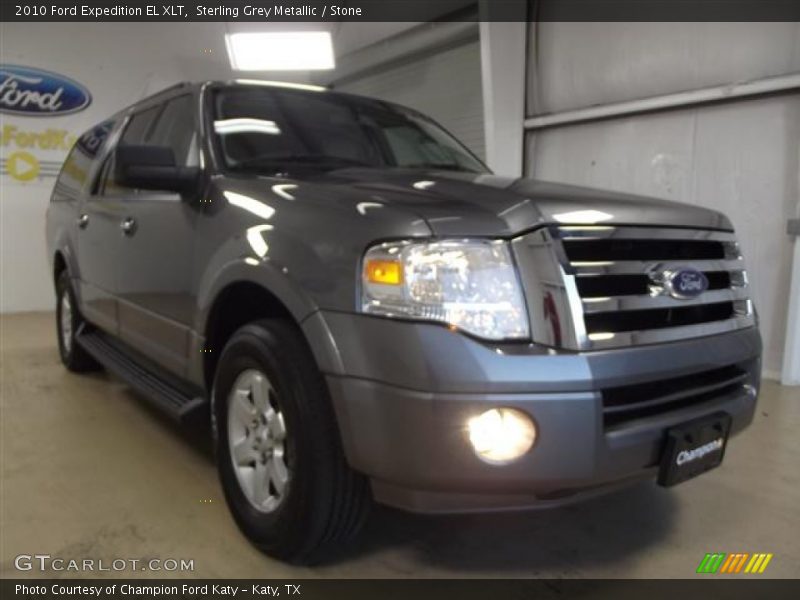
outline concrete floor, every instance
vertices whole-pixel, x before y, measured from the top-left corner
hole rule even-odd
[[[183,431],[169,423],[118,381],[104,374],[78,376],[68,373],[58,362],[52,314],[40,313],[0,317],[1,366],[0,430],[0,576],[25,576],[12,568],[15,555],[42,553],[60,557],[101,559],[154,557],[194,559],[194,577],[691,577],[706,552],[774,552],[765,577],[799,577],[800,567],[800,390],[766,382],[755,422],[750,429],[731,443],[723,467],[669,491],[648,483],[579,505],[555,510],[521,514],[457,517],[418,517],[383,508],[374,509],[361,538],[335,563],[311,569],[287,566],[263,556],[241,537],[226,509],[208,448],[195,431]],[[160,574],[124,571],[119,576],[156,576]]]

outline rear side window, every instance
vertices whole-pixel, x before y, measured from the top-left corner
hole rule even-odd
[[[115,121],[108,120],[90,129],[81,136],[70,151],[63,165],[56,184],[68,193],[78,194],[82,192],[86,185],[94,162],[101,153],[109,135],[114,127]]]

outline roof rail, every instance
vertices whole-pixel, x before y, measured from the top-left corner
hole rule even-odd
[[[140,101],[158,96],[159,96],[168,92],[179,89],[194,85],[190,82],[184,81],[172,85],[147,96],[138,101]]]
[[[118,111],[120,113],[124,113],[147,101],[152,100],[171,91],[193,86],[193,82],[179,82],[135,101]]]
[[[322,86],[313,84],[268,80],[240,78],[226,81],[230,84],[259,85],[270,87],[277,87],[313,91],[327,91],[330,89],[326,86]]]

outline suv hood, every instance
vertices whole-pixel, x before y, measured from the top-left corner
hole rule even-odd
[[[732,230],[731,222],[722,214],[712,210],[686,204],[647,197],[527,179],[506,178],[485,174],[394,169],[358,169],[350,168],[320,174],[306,179],[309,183],[349,187],[362,201],[365,194],[372,201],[412,212],[426,221],[435,234],[451,236],[510,236],[546,223],[619,225],[630,224],[675,226]]]

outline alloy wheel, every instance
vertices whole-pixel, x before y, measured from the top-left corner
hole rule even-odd
[[[65,290],[62,295],[60,309],[60,331],[62,344],[66,354],[70,354],[73,339],[72,338],[73,329],[72,324],[72,309],[70,297],[68,291]]]
[[[231,460],[241,489],[252,506],[261,512],[270,513],[279,507],[287,495],[291,478],[286,452],[287,431],[282,413],[278,404],[276,391],[265,374],[257,369],[247,369],[238,375],[228,396],[228,438]]]

